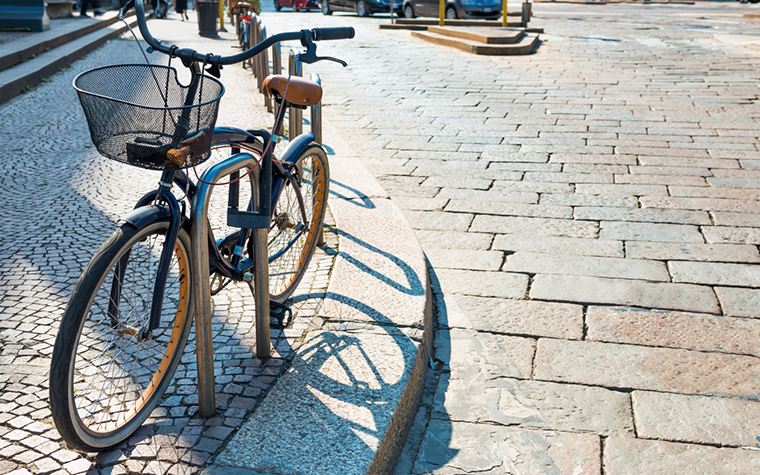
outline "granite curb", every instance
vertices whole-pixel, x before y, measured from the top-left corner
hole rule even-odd
[[[340,238],[338,258],[320,315],[326,325],[313,333],[296,352],[308,353],[315,345],[311,342],[352,335],[379,375],[379,385],[397,379],[386,391],[368,393],[360,387],[373,384],[372,378],[362,376],[362,368],[347,360],[341,362],[358,384],[341,386],[319,399],[324,408],[303,402],[314,398],[311,394],[325,387],[324,380],[340,380],[329,360],[316,364],[296,356],[292,367],[275,385],[260,406],[213,463],[203,471],[204,475],[234,474],[239,475],[317,473],[369,473],[384,474],[392,472],[417,412],[432,348],[432,302],[424,253],[408,221],[345,141],[328,122],[323,125],[324,142],[330,154],[331,178],[331,206]],[[356,425],[374,428],[374,439],[358,437],[353,447],[342,430]],[[361,399],[372,399],[374,407],[384,407],[378,412]],[[327,426],[319,426],[320,419],[332,416]]]

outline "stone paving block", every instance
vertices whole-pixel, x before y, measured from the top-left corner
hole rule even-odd
[[[760,257],[755,246],[727,244],[708,244],[674,243],[630,241],[625,243],[625,254],[628,259],[678,260],[699,261],[730,262],[760,262]]]
[[[525,297],[528,284],[528,276],[523,274],[517,274],[501,272],[485,272],[465,270],[441,269],[437,267],[434,278],[437,278],[444,292],[458,293],[483,297],[492,297],[518,299]]]
[[[565,255],[525,252],[519,251],[508,256],[501,270],[509,272],[522,272],[530,274],[552,274],[603,277],[660,281],[669,281],[670,277],[665,264],[661,262],[641,261],[627,259],[604,257]]]
[[[753,400],[711,397],[641,391],[633,391],[632,396],[637,435],[642,438],[735,447],[756,447],[758,443],[757,421],[760,416],[760,402]]]
[[[443,187],[482,190],[486,190],[490,188],[493,180],[464,177],[454,177],[432,176],[427,178],[426,178],[422,185],[432,187]]]
[[[435,357],[443,361],[444,369],[455,379],[472,378],[477,372],[479,384],[504,377],[525,378],[529,377],[532,371],[532,363],[535,352],[535,340],[531,338],[517,337],[459,328],[441,329],[436,334],[434,341],[435,349]],[[494,355],[502,355],[498,358],[493,358]]]
[[[512,203],[521,203],[534,204],[538,203],[538,193],[530,191],[519,191],[513,192],[505,190],[490,190],[486,191],[480,190],[468,190],[449,188],[444,188],[435,196],[439,198],[479,201],[494,201]]]
[[[445,392],[439,390],[433,405],[432,417],[443,418],[458,422],[485,423],[566,431],[589,432],[604,435],[633,433],[633,424],[629,395],[601,388],[506,378],[500,378],[486,381],[476,365],[461,363],[466,369],[442,377],[439,385],[445,385]],[[484,358],[475,361],[488,361]]]
[[[528,192],[551,193],[572,193],[575,189],[574,185],[567,183],[551,183],[532,181],[518,181],[496,180],[492,189],[501,192],[513,192],[517,191]]]
[[[444,231],[467,231],[473,219],[473,214],[418,211],[404,211],[412,226],[416,229]]]
[[[697,198],[704,197],[724,199],[753,200],[760,199],[760,190],[755,190],[747,188],[727,188],[684,186],[669,186],[670,194],[674,197],[693,197]]]
[[[578,153],[558,153],[552,153],[549,162],[570,163],[592,163],[616,165],[637,165],[637,158],[634,154],[629,155],[613,154],[606,155]]]
[[[675,167],[653,166],[630,166],[629,170],[631,174],[659,175],[700,176],[708,177],[712,175],[711,171],[706,168],[688,167],[680,167],[682,166]]]
[[[755,380],[760,373],[760,359],[755,357],[721,353],[708,353],[680,349],[658,348],[584,341],[575,341],[543,338],[538,341],[534,366],[534,379],[615,388],[723,396],[728,395],[744,397],[754,397],[760,389],[760,382]]]
[[[643,184],[658,185],[681,186],[708,186],[705,178],[698,176],[663,175],[652,175],[640,174],[636,175],[624,174],[616,174],[613,181],[617,184]]]
[[[757,336],[760,332],[760,321],[740,318],[692,313],[656,310],[648,310],[625,307],[606,307],[590,306],[586,312],[587,339],[615,343],[625,343],[646,346],[678,348],[712,352],[721,352],[760,356],[760,344],[757,340]]]
[[[412,471],[413,475],[433,473],[449,475],[467,473],[530,475],[553,473],[572,473],[580,475],[598,475],[598,446],[594,446],[594,436],[551,432],[542,432],[504,427],[451,422],[433,418],[422,442],[417,460]],[[566,456],[568,452],[575,454],[577,458]],[[559,460],[554,460],[549,454],[555,454]],[[552,451],[552,444],[557,446]],[[567,445],[560,446],[560,442]]]
[[[646,208],[661,208],[716,211],[724,211],[740,213],[760,213],[760,205],[759,201],[734,199],[704,198],[674,197],[649,197],[645,196],[640,198],[642,205]]]
[[[699,167],[712,169],[715,168],[729,168],[734,169],[740,167],[738,161],[733,159],[706,158],[686,157],[675,157],[655,156],[643,155],[639,157],[639,162],[645,166],[658,166],[675,167],[679,168],[684,167]]]
[[[436,268],[449,269],[462,269],[492,271],[498,271],[503,263],[503,253],[496,251],[485,251],[454,249],[427,249],[426,255],[431,264]]]
[[[445,209],[448,212],[465,212],[481,214],[551,218],[572,218],[573,210],[570,206],[560,206],[539,204],[507,203],[495,201],[477,201],[452,199]]]
[[[638,204],[635,196],[620,196],[616,195],[612,196],[606,195],[607,196],[574,193],[572,194],[563,194],[541,193],[541,204],[549,204],[571,206],[588,206],[592,207],[597,206],[624,208],[637,208]]]
[[[726,314],[734,316],[743,317],[760,318],[760,290],[756,289],[739,288],[731,287],[715,287],[715,291]]]
[[[704,243],[704,239],[697,226],[674,224],[646,223],[607,221],[600,222],[600,238],[607,239],[629,241],[671,242]]]
[[[760,472],[760,461],[755,450],[728,448],[721,448],[710,446],[678,443],[613,436],[604,441],[603,463],[606,475],[623,475],[638,474],[659,475],[688,474],[733,475],[741,473],[749,473]]]
[[[584,220],[613,221],[627,221],[682,224],[708,225],[712,224],[709,216],[706,211],[691,211],[685,210],[626,208],[600,207],[575,207],[574,214],[575,219]]]
[[[674,282],[696,283],[718,285],[724,285],[748,287],[760,287],[760,267],[749,264],[717,263],[711,262],[700,262],[670,261],[668,266]]]
[[[524,234],[536,236],[553,236],[583,238],[596,238],[598,233],[598,227],[595,223],[579,222],[574,220],[521,217],[491,216],[484,215],[475,215],[469,231],[506,234]]]
[[[702,232],[705,238],[708,243],[726,243],[751,244],[760,245],[760,229],[735,227],[723,227],[713,226],[711,227],[703,227]]]
[[[602,475],[601,445],[600,438],[595,434],[558,433],[554,435],[547,435],[547,440],[550,444],[548,453],[561,474],[585,475]]]
[[[555,300],[588,304],[604,304],[621,305],[711,313],[719,313],[720,311],[715,295],[709,287],[686,284],[656,283],[637,280],[614,279],[585,276],[541,275],[536,275],[530,289],[530,299]]]
[[[578,305],[548,302],[475,297],[463,297],[452,298],[467,315],[469,328],[482,331],[490,331],[499,333],[575,339],[581,339],[583,331],[582,307]],[[456,321],[448,320],[440,323],[452,327],[462,326]]]
[[[730,177],[726,178],[722,177],[710,177],[706,179],[711,186],[722,188],[724,187],[731,188],[758,188],[758,180],[755,178],[736,178]]]
[[[667,196],[667,187],[663,185],[631,184],[577,184],[575,187],[575,192],[596,195],[633,195],[640,196],[644,195],[655,196],[660,195]]]
[[[590,239],[549,236],[525,236],[514,234],[498,234],[493,241],[493,249],[515,252],[520,251],[540,253],[550,253],[560,256],[566,255],[589,256],[624,257],[623,242],[614,240]]]
[[[611,173],[606,174],[584,173],[567,173],[563,171],[559,173],[533,172],[529,172],[525,173],[524,181],[528,181],[550,183],[571,183],[575,184],[579,183],[590,184],[609,184],[613,183],[613,177]]]
[[[493,238],[492,234],[448,231],[438,231],[416,230],[416,234],[423,248],[452,249],[462,249],[485,250],[490,249]]]
[[[760,214],[752,214],[737,212],[727,212],[713,211],[711,213],[715,225],[720,226],[758,227],[760,227]]]

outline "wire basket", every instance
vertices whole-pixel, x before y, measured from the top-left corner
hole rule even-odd
[[[88,123],[92,140],[98,151],[103,155],[114,160],[136,166],[155,170],[178,169],[196,165],[209,158],[214,126],[217,118],[219,101],[224,92],[224,87],[217,79],[203,74],[193,74],[189,86],[183,86],[178,82],[176,69],[164,66],[143,64],[122,64],[96,68],[83,72],[75,78],[74,83]]]

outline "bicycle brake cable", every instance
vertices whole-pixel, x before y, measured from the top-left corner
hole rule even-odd
[[[284,113],[285,107],[280,107],[277,118],[275,116],[274,130],[256,166],[260,166],[261,162],[266,155],[274,141],[276,135],[274,132],[278,129],[280,124],[284,117]],[[215,183],[206,182],[199,177],[196,167],[192,167],[197,180],[202,183],[212,186],[223,186],[232,184],[240,180],[252,172],[255,167],[250,168],[247,172],[236,178],[227,182]],[[289,85],[296,63],[295,60],[291,66],[282,97],[283,104],[286,96]]]

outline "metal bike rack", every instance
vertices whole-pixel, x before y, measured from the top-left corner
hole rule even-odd
[[[192,283],[193,306],[195,314],[197,367],[198,377],[199,412],[202,417],[209,417],[215,413],[215,388],[212,322],[209,257],[208,224],[207,216],[210,198],[215,185],[210,184],[243,168],[252,169],[252,197],[262,196],[261,179],[271,180],[266,171],[257,166],[258,160],[252,155],[243,153],[234,156],[207,169],[199,181],[191,210],[192,227],[191,232],[191,264],[195,270]],[[271,355],[270,342],[268,260],[267,240],[268,228],[253,228],[252,233],[254,252],[254,273],[253,277],[256,312],[256,345],[258,358],[267,358]],[[261,200],[254,201],[254,213],[262,208]]]
[[[277,75],[282,74],[282,64],[281,47],[280,43],[275,43],[272,47],[272,74]],[[273,112],[274,116],[277,117],[279,110],[279,105],[273,100],[268,102],[268,110],[269,112]],[[274,132],[278,135],[282,135],[280,130]],[[270,103],[273,109],[269,109]]]
[[[311,130],[316,142],[321,145],[322,143],[322,123],[321,119],[322,117],[321,102],[320,102],[310,107],[310,114]],[[321,77],[316,73],[312,73],[310,79],[321,86]]]
[[[302,113],[301,109],[291,107],[289,111],[289,126],[288,135],[290,141],[302,133]],[[289,53],[289,58],[288,67],[292,74],[292,75],[301,77],[303,74],[302,67],[302,63],[294,58],[300,53],[295,49],[291,49]]]

